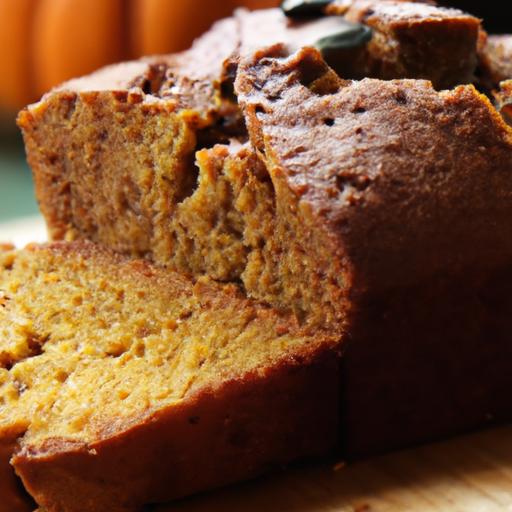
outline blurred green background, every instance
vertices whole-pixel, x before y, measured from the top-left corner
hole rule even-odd
[[[38,207],[34,196],[31,172],[26,162],[21,136],[15,127],[3,124],[0,133],[0,224],[18,217],[30,216],[38,213]]]

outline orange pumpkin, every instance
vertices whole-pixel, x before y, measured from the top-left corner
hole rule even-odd
[[[232,12],[234,3],[230,1],[215,2],[215,10],[210,7],[205,9],[205,0],[191,0],[179,1],[159,0],[133,0],[132,9],[133,49],[134,55],[144,55],[159,54],[171,51],[177,51],[188,47],[195,37],[209,28],[215,19],[227,16]]]
[[[0,0],[0,48],[2,48],[0,55],[0,110],[8,110],[23,105],[31,96],[30,71],[30,47],[27,35],[27,21],[37,0]]]
[[[193,40],[210,26],[215,19],[229,15],[237,6],[246,6],[252,9],[278,5],[278,0],[226,0],[211,2],[204,0],[0,0],[0,46],[4,49],[0,54],[0,111],[13,112],[37,98],[52,87],[70,78],[88,73],[108,63],[149,54],[167,53],[186,49]]]
[[[34,12],[32,50],[35,93],[40,95],[56,84],[68,78],[79,75],[123,58],[123,49],[122,30],[123,0],[102,0],[98,1],[84,0],[39,0],[37,8]]]

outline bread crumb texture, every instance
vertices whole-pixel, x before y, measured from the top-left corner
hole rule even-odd
[[[111,432],[119,432],[163,409],[172,407],[201,388],[214,388],[218,384],[273,365],[284,357],[311,352],[327,339],[317,334],[314,338],[303,331],[292,317],[244,299],[233,285],[218,285],[203,277],[194,283],[179,275],[155,269],[145,262],[134,260],[128,261],[101,250],[87,242],[29,247],[19,253],[7,248],[0,252],[0,431],[3,435],[15,431],[32,445],[49,437],[87,442],[104,438]]]

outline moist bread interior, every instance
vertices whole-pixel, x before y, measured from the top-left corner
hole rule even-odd
[[[0,254],[0,431],[25,437],[22,442],[34,445],[50,437],[87,442],[105,438],[150,417],[155,412],[176,405],[199,390],[267,368],[290,355],[312,352],[329,338],[306,333],[291,315],[282,314],[243,298],[234,286],[216,284],[205,278],[193,283],[174,273],[156,270],[143,261],[126,261],[85,242],[69,244],[64,243],[41,247],[33,246],[18,252],[6,248]]]

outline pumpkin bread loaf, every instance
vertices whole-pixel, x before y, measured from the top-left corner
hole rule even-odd
[[[363,455],[464,431],[492,421],[512,419],[510,344],[512,233],[512,132],[492,104],[469,84],[438,93],[437,88],[473,80],[480,22],[462,13],[409,2],[386,1],[372,13],[371,3],[358,0],[346,4],[341,20],[287,21],[279,11],[241,12],[219,24],[187,53],[124,64],[63,85],[19,115],[42,209],[53,239],[96,241],[35,247],[9,256],[8,282],[24,266],[26,292],[16,302],[26,315],[40,314],[32,325],[55,326],[32,355],[30,336],[6,350],[6,386],[16,391],[13,374],[40,361],[59,361],[62,348],[70,344],[68,377],[39,393],[38,378],[14,400],[4,433],[13,464],[29,493],[50,510],[132,510],[146,502],[167,499],[255,474],[267,464],[322,452],[332,445],[335,411],[335,352],[343,348],[341,439],[345,455]],[[301,47],[300,39],[349,19],[371,28],[372,39],[334,53]],[[92,327],[83,307],[92,307],[98,318],[131,318],[121,329],[129,341],[118,356],[107,352],[120,333],[108,323],[95,343],[100,356],[82,354],[80,333]],[[38,305],[76,295],[71,274],[99,291],[54,317]],[[73,434],[77,410],[71,384],[77,379],[88,381],[96,367],[100,376]],[[150,346],[153,333],[139,335],[136,319],[151,319],[162,340],[161,322],[170,316],[177,325],[162,348]],[[124,398],[123,372],[139,363],[146,377]],[[225,442],[227,407],[236,425],[255,425],[251,433]],[[56,272],[58,279],[28,308],[25,301],[39,293],[39,279]],[[379,78],[420,77],[434,80],[347,80],[356,69]],[[449,26],[459,35],[449,39],[452,50],[442,60],[438,49]],[[259,19],[276,29],[260,35],[266,49],[255,50]],[[140,314],[132,315],[137,300],[131,293],[141,289],[148,291]],[[217,456],[197,469],[214,438]],[[0,325],[14,325],[23,315],[17,311]],[[107,414],[100,404],[107,394],[113,405]],[[35,402],[42,412],[24,421]],[[155,263],[125,260],[109,251]],[[161,398],[162,381],[173,391]],[[206,420],[188,422],[202,410]],[[412,49],[408,37],[418,37],[419,46]],[[50,373],[53,365],[45,363],[41,378]],[[202,359],[194,348],[205,343]]]
[[[320,331],[308,332],[290,315],[259,305],[243,297],[234,285],[219,285],[206,278],[192,282],[177,274],[152,267],[148,262],[126,260],[86,242],[31,246],[21,251],[3,249],[0,256],[0,444],[11,448],[2,452],[1,470],[3,475],[9,459],[29,494],[49,511],[132,511],[148,503],[159,502],[247,477],[300,456],[314,456],[333,447],[336,435],[337,339]],[[3,493],[0,510],[14,512],[6,506]]]
[[[323,249],[332,242],[307,220],[308,213],[281,207],[281,201],[274,202],[274,186],[264,167],[243,143],[247,138],[244,121],[232,92],[237,63],[233,55],[250,53],[254,47],[282,39],[289,51],[339,29],[357,38],[340,15],[307,21],[288,19],[278,8],[250,13],[241,9],[232,18],[220,22],[189,51],[175,56],[148,59],[105,69],[93,75],[65,84],[20,114],[19,122],[24,134],[29,161],[34,173],[37,195],[53,239],[88,238],[119,252],[149,259],[182,272],[194,274],[205,273],[220,281],[241,281],[250,295],[280,307],[292,307],[299,317],[319,322],[339,323],[344,321],[345,305],[342,292],[346,272],[328,255],[337,248]],[[466,48],[467,60],[472,62],[476,47],[477,20],[459,12],[439,8],[441,22],[465,27],[469,39],[475,35],[474,47]],[[361,52],[350,46],[327,52],[328,61],[337,65],[337,71],[358,61]],[[222,185],[216,184],[218,170],[223,168],[223,155],[234,152],[241,142],[241,156],[230,160],[231,178],[220,170]],[[420,11],[414,15],[415,26],[432,23],[433,13]],[[291,229],[301,232],[301,242],[296,248],[285,234]],[[303,252],[315,255],[315,262],[308,273],[303,262]],[[322,297],[322,308],[312,308],[309,296]],[[469,73],[461,72],[456,80],[465,81]],[[383,18],[386,22],[398,15],[394,11]],[[224,149],[214,149],[215,143],[224,143]]]
[[[101,145],[93,131],[90,139],[93,170],[89,166],[86,153],[67,138],[86,130],[97,130],[108,113],[130,102],[120,102],[110,92],[104,116],[95,115],[96,104],[88,108],[92,126],[80,120],[81,111],[73,110],[71,129],[54,129],[61,118],[51,112],[66,101],[56,92],[20,116],[35,177],[63,190],[71,206],[86,201],[87,208],[67,207],[61,236],[89,237],[116,250],[144,256],[180,272],[238,283],[247,295],[282,309],[291,309],[304,325],[351,330],[351,344],[346,347],[344,401],[347,453],[367,453],[461,431],[507,415],[511,407],[499,382],[511,373],[490,371],[495,358],[506,364],[507,342],[485,343],[487,331],[507,332],[489,310],[491,302],[479,302],[476,297],[501,295],[495,288],[512,255],[509,221],[511,213],[511,132],[488,100],[469,85],[438,93],[426,82],[413,80],[349,82],[338,78],[315,50],[306,49],[289,56],[287,48],[279,45],[248,60],[237,71],[235,91],[249,129],[250,145],[236,141],[195,151],[192,186],[182,195],[176,192],[181,180],[158,175],[171,167],[159,164],[143,169],[137,156],[150,148],[159,159],[169,157],[158,145],[163,139],[134,145],[125,130],[140,130],[138,122],[129,122],[130,106],[120,122],[103,126],[108,138],[124,142]],[[488,360],[485,382],[477,388],[478,401],[461,385],[482,359]],[[438,370],[453,393],[433,399],[423,382],[442,382]],[[382,349],[382,358],[404,359],[403,369],[391,378],[375,347]],[[39,196],[52,212],[50,186],[39,186]],[[132,244],[137,237],[126,233],[135,228],[146,237],[139,251]],[[452,357],[454,346],[466,351],[464,343],[473,348],[462,361]],[[158,102],[144,97],[137,107],[150,112]],[[461,319],[458,334],[446,328],[450,316]],[[422,352],[439,361],[440,369],[423,364]],[[116,222],[123,222],[119,230],[98,234]],[[106,210],[104,220],[83,221]],[[167,115],[155,114],[155,123],[164,123]],[[436,292],[446,297],[436,309]],[[52,164],[44,152],[57,151]],[[147,120],[142,133],[146,136],[152,128]],[[411,332],[415,333],[415,344],[407,343]],[[429,402],[429,406],[418,410],[415,404]],[[374,431],[374,422],[387,426]],[[167,143],[180,146],[178,137]],[[140,231],[137,222],[149,221]],[[116,155],[118,149],[133,157]],[[452,403],[461,403],[456,413]]]

